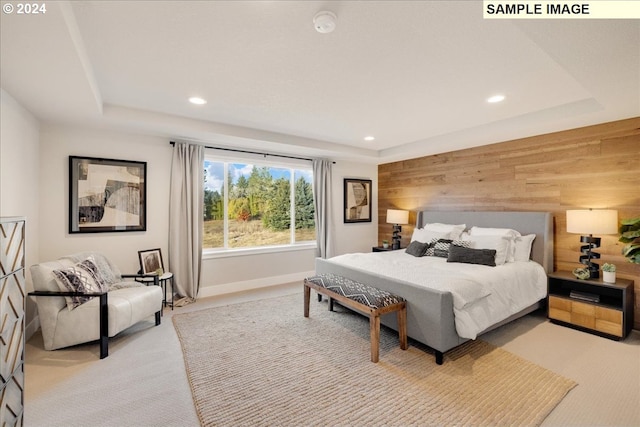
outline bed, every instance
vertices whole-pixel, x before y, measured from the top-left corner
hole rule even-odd
[[[438,364],[442,363],[445,352],[469,340],[538,309],[542,306],[546,296],[546,274],[553,271],[553,218],[551,212],[468,212],[446,211],[419,211],[417,217],[416,229],[422,229],[425,224],[465,224],[467,232],[473,227],[511,229],[516,230],[523,236],[535,234],[530,251],[530,260],[522,260],[492,267],[454,263],[438,257],[414,257],[402,250],[361,254],[347,254],[327,259],[316,258],[316,274],[330,273],[346,277],[393,293],[407,299],[407,333],[409,337],[433,349]],[[496,285],[487,285],[488,289],[480,290],[476,287],[456,287],[455,283],[474,280],[481,277],[500,276],[496,280],[512,284],[511,291],[521,289],[521,278],[515,276],[529,270],[536,290],[527,293],[524,300],[512,301],[512,295],[500,296]],[[395,316],[383,316],[380,323],[397,330]],[[497,312],[496,304],[502,304],[509,313]],[[420,277],[431,283],[418,283]],[[477,321],[471,319],[477,314],[481,318]],[[426,272],[419,272],[416,268],[426,268]],[[473,323],[470,329],[465,327],[465,323]],[[452,288],[447,289],[450,281]]]

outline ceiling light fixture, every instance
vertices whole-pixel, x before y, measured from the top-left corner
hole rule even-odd
[[[190,97],[189,100],[192,104],[199,105],[203,105],[207,103],[208,102],[204,99],[199,97]]]
[[[490,103],[497,103],[502,101],[506,98],[505,97],[504,95],[494,95],[487,99],[487,102]]]
[[[336,26],[337,16],[333,12],[327,11],[320,11],[314,16],[313,20],[314,26],[317,32],[325,34],[330,33],[335,30]]]
[[[375,140],[375,137],[371,136],[367,136],[363,139],[366,141],[371,141]]]

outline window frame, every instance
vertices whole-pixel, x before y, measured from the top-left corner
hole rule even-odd
[[[204,162],[211,162],[224,163],[223,172],[224,176],[223,187],[224,194],[223,203],[224,208],[223,221],[223,247],[215,248],[208,248],[202,247],[202,259],[209,259],[284,252],[302,250],[315,249],[317,245],[316,240],[295,242],[295,170],[302,170],[310,171],[313,178],[312,168],[308,161],[285,158],[280,158],[276,160],[269,159],[262,155],[239,153],[232,154],[215,152],[217,153],[205,153]],[[290,208],[291,222],[289,243],[273,245],[232,248],[227,246],[229,229],[228,206],[229,185],[228,180],[229,165],[235,163],[250,164],[256,167],[269,167],[290,170]]]

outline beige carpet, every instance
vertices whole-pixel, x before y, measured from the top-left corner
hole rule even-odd
[[[327,312],[326,302],[320,303],[312,299],[310,318],[303,318],[302,295],[294,295],[216,308],[172,316],[183,351],[186,368],[201,425],[302,426],[351,425],[355,426],[394,425],[538,425],[576,384],[572,381],[480,340],[468,343],[446,354],[444,365],[437,366],[432,355],[411,341],[408,351],[399,350],[396,332],[384,328],[381,332],[380,363],[370,363],[368,319],[338,307],[334,313]]]

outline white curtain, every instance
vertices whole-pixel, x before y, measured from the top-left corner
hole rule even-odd
[[[204,181],[204,146],[181,143],[174,143],[171,171],[169,221],[169,266],[174,276],[174,288],[179,298],[177,306],[196,301],[200,285],[202,249]]]
[[[333,242],[332,231],[333,227],[332,220],[332,172],[332,162],[324,159],[313,159],[313,187],[315,214],[316,240],[317,241],[316,256],[322,258],[330,258],[333,254]]]

